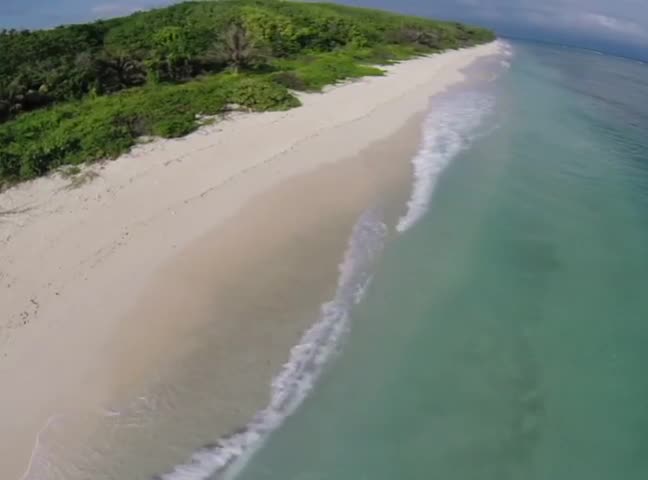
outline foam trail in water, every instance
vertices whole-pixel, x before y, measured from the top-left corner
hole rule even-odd
[[[414,181],[412,193],[407,205],[407,211],[399,220],[396,228],[400,232],[409,229],[425,214],[439,175],[456,155],[470,144],[471,135],[478,126],[485,114],[491,110],[495,102],[491,95],[473,92],[469,92],[449,96],[434,102],[431,110],[427,115],[422,126],[423,138],[421,146],[416,156],[412,160],[414,172]]]
[[[504,55],[506,57],[512,57],[514,53],[513,47],[509,42],[499,39],[501,40],[497,40],[497,42],[499,46],[500,53]]]
[[[506,69],[510,68],[511,64],[511,58],[514,54],[513,48],[509,42],[499,40],[500,49],[500,53],[504,58],[500,61],[500,65]]]
[[[188,463],[176,466],[173,471],[156,477],[162,480],[199,480],[223,478],[227,474],[230,479],[262,444],[270,432],[276,429],[301,403],[313,387],[325,363],[336,350],[341,337],[348,327],[349,315],[352,306],[360,301],[370,281],[370,267],[378,253],[382,250],[387,232],[387,228],[377,211],[371,210],[362,215],[353,230],[344,259],[340,266],[340,274],[335,298],[322,306],[320,320],[304,334],[299,344],[291,350],[289,359],[271,385],[271,402],[265,409],[257,413],[250,423],[238,432],[220,440],[214,445],[205,448],[195,453]]]

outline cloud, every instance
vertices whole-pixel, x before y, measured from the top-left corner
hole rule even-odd
[[[538,9],[527,9],[519,11],[519,21],[556,30],[571,31],[575,30],[579,33],[601,36],[620,36],[637,40],[648,36],[648,20],[645,27],[639,23],[614,15],[601,13],[594,11],[580,11],[563,8],[544,8]],[[501,14],[500,18],[504,18]]]
[[[570,35],[580,35],[590,38],[597,38],[639,44],[648,40],[648,9],[645,5],[645,0],[564,0],[437,0],[430,9],[431,13],[438,12],[447,17],[468,18],[477,22],[482,21],[496,28],[503,26],[515,26],[516,31],[523,31],[525,26],[548,31],[559,32]],[[361,3],[369,4],[371,0],[366,0]],[[412,4],[417,0],[409,0]]]
[[[647,28],[642,26],[637,23],[623,19],[597,13],[585,13],[580,15],[580,19],[585,26],[589,26],[602,28],[612,32],[619,33],[630,36],[642,37],[646,37],[648,34]]]

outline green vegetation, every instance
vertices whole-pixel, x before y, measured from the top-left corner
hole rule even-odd
[[[210,2],[190,2],[110,20],[39,31],[0,31],[0,186],[44,174],[56,167],[117,156],[133,146],[139,136],[179,137],[199,128],[199,116],[219,114],[233,104],[256,111],[289,109],[300,103],[290,90],[316,91],[339,80],[383,73],[375,64],[386,64],[418,55],[485,42],[495,38],[491,31],[465,25],[330,4],[285,2],[277,0],[225,0]]]

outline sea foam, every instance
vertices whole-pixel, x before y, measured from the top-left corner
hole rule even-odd
[[[280,426],[284,420],[296,410],[312,389],[325,364],[336,351],[343,335],[348,329],[350,309],[361,300],[370,281],[370,267],[383,247],[388,230],[377,210],[371,210],[364,213],[355,225],[343,260],[341,264],[337,290],[334,299],[322,305],[319,320],[304,334],[299,343],[291,350],[289,359],[271,385],[271,400],[268,406],[256,414],[246,426],[232,435],[220,439],[215,444],[194,453],[188,462],[177,466],[170,472],[154,477],[163,480],[209,480],[232,478],[263,443],[270,433]]]
[[[494,98],[490,95],[484,93],[470,92],[464,92],[435,100],[430,111],[425,118],[422,128],[422,142],[419,150],[412,160],[414,175],[414,182],[411,196],[407,204],[407,212],[399,219],[396,229],[400,232],[406,231],[419,221],[426,212],[439,177],[442,172],[449,164],[452,159],[463,149],[469,146],[475,131],[486,114],[491,111],[494,104]]]

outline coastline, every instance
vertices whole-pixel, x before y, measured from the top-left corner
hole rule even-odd
[[[356,157],[375,143],[396,133],[427,107],[427,98],[464,79],[462,70],[480,57],[497,53],[500,44],[496,43],[409,61],[389,68],[389,74],[339,86],[324,94],[302,95],[303,107],[285,112],[238,115],[179,140],[155,142],[141,147],[115,161],[87,168],[99,176],[78,188],[68,189],[69,180],[58,178],[40,179],[0,194],[1,209],[16,212],[0,219],[2,323],[0,327],[0,379],[5,391],[0,423],[8,434],[0,439],[0,458],[12,459],[0,468],[2,478],[20,478],[27,464],[38,431],[53,415],[104,405],[146,377],[163,356],[171,341],[190,337],[193,330],[205,322],[214,305],[185,316],[182,323],[174,322],[173,307],[182,309],[188,301],[209,297],[212,278],[195,276],[195,264],[202,264],[206,256],[199,253],[223,232],[233,232],[238,218],[250,218],[241,213],[277,186],[300,179],[300,175],[314,175],[338,161]],[[343,250],[354,217],[374,191],[370,188],[358,198],[349,197],[349,214],[326,257],[326,264]],[[292,325],[287,336],[270,348],[280,364],[306,325]],[[267,386],[253,379],[259,397],[240,413],[243,419],[267,400]],[[167,303],[163,310],[171,314],[164,320],[148,309],[152,303],[145,298],[163,298]],[[267,203],[266,221],[299,196]],[[293,214],[295,231],[310,231],[314,227],[303,217]],[[258,220],[247,226],[249,237],[261,227],[272,229]],[[322,281],[332,292],[331,268]],[[185,291],[171,280],[182,277]],[[285,225],[277,230],[275,238],[287,230]],[[175,292],[177,296],[164,296],[159,292]],[[302,196],[311,193],[302,186]],[[236,261],[226,268],[237,269]]]

